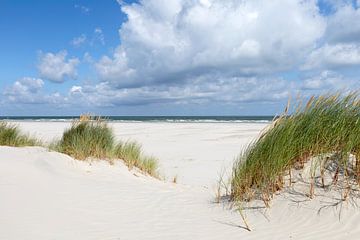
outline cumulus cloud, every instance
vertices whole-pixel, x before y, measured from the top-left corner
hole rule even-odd
[[[319,12],[317,0],[242,0],[140,0],[140,2],[128,4],[124,1],[118,1],[127,18],[119,30],[121,44],[116,47],[112,54],[94,60],[88,51],[83,56],[82,61],[95,65],[100,81],[86,82],[72,86],[65,94],[53,93],[40,95],[44,82],[21,79],[8,88],[5,94],[8,100],[17,100],[63,104],[69,104],[73,106],[102,108],[106,107],[147,105],[162,106],[207,106],[211,104],[241,106],[248,104],[270,104],[282,101],[300,92],[305,96],[323,91],[356,88],[360,82],[342,74],[342,67],[356,67],[360,65],[360,10],[346,0],[331,0],[329,3],[335,10],[327,15]],[[41,77],[56,82],[62,82],[66,79],[76,77],[76,68],[80,61],[76,58],[68,58],[66,51],[56,53],[45,53],[40,56],[39,72]],[[102,28],[96,28],[91,32],[73,39],[73,45],[85,45],[106,44]],[[287,80],[287,72],[294,72],[300,79]]]
[[[44,84],[44,80],[37,78],[25,77],[17,81],[11,86],[5,89],[3,93],[3,94],[10,102],[23,103],[43,103],[42,98],[40,92]]]
[[[72,86],[69,92],[70,95],[82,94],[82,87],[80,86]]]
[[[303,96],[308,96],[316,94],[326,94],[330,92],[334,92],[338,91],[343,92],[351,92],[358,89],[360,87],[358,79],[355,79],[350,77],[346,77],[340,73],[329,70],[325,70],[321,72],[304,79],[301,84],[299,89]]]
[[[351,67],[360,65],[360,8],[352,6],[352,2],[346,1],[338,1],[337,7],[334,13],[328,17],[328,23],[323,38],[324,43],[319,45],[308,57],[303,68],[308,70],[313,68],[328,69],[335,69],[341,67]]]
[[[25,104],[42,105],[46,104],[47,105],[51,105],[55,107],[63,106],[63,105],[68,103],[69,99],[68,96],[64,96],[57,92],[49,93],[45,92],[44,87],[44,82],[41,78],[24,77],[14,82],[11,86],[7,86],[0,94],[2,95],[1,101],[0,103],[8,105],[11,104],[15,104],[20,105]]]
[[[319,75],[308,78],[303,81],[303,85],[302,88],[306,90],[328,90],[341,89],[347,83],[341,75],[335,72],[327,70],[323,71],[319,74]]]
[[[360,65],[360,45],[356,44],[344,44],[338,43],[340,44],[329,45],[327,44],[321,47],[310,54],[305,65],[304,64],[304,69],[323,68],[335,68],[339,67]]]
[[[360,8],[355,8],[351,5],[345,5],[337,9],[334,15],[329,16],[328,24],[325,35],[328,43],[360,43]]]
[[[117,89],[108,83],[104,82],[94,85],[73,86],[69,91],[69,96],[77,101],[90,106],[94,106],[103,107],[148,105],[161,104],[186,105],[193,104],[206,104],[215,102],[219,104],[228,105],[239,103],[247,103],[256,101],[261,102],[274,102],[285,99],[295,90],[295,85],[283,79],[276,78],[272,79],[261,79],[253,77],[247,78],[238,77],[228,78],[223,78],[220,76],[207,75],[198,77],[187,84],[173,85],[164,84],[138,87]]]
[[[80,62],[78,58],[71,58],[67,59],[67,51],[61,51],[57,53],[40,53],[39,60],[38,69],[41,77],[53,82],[57,82],[59,83],[64,82],[67,78],[72,79],[76,79],[77,75],[76,67]]]
[[[42,88],[44,84],[43,80],[38,78],[25,77],[15,82],[12,89],[13,93],[28,92],[36,93]]]
[[[128,18],[119,31],[121,39],[121,43],[112,56],[105,56],[95,65],[101,79],[116,87],[135,87],[167,82],[172,83],[185,82],[191,79],[210,73],[224,77],[244,77],[276,72],[294,67],[313,47],[315,43],[322,35],[325,29],[325,21],[318,11],[316,1],[312,0],[300,1],[291,1],[279,0],[275,1],[255,0],[249,1],[221,0],[196,0],[182,1],[148,0],[128,5],[121,2],[121,8]]]

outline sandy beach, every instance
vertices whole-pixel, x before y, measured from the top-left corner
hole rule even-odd
[[[0,26],[1,32],[0,79],[0,240],[246,240],[250,239],[299,240],[360,240],[360,0],[120,0],[86,1],[2,0],[0,4]]]
[[[230,208],[227,202],[215,203],[216,184],[222,172],[230,172],[234,158],[267,124],[237,123],[132,123],[111,123],[117,138],[124,140],[133,139],[142,143],[145,151],[159,158],[162,181],[141,174],[119,163],[112,166],[104,161],[89,163],[72,159],[71,157],[39,147],[28,147],[22,148],[0,147],[0,227],[0,239],[341,239],[357,239],[360,235],[359,212],[351,201],[332,206],[336,201],[336,196],[330,198],[325,194],[312,200],[288,190],[276,196],[269,209],[263,208],[262,204],[254,202],[245,212],[252,231],[247,231],[239,213]],[[70,126],[70,122],[18,122],[21,129],[47,142],[60,137],[65,128]],[[177,185],[171,182],[176,175]]]

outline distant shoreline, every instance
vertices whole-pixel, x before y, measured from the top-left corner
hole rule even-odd
[[[274,116],[102,116],[106,119],[112,122],[175,122],[188,123],[186,122],[195,123],[197,122],[202,123],[266,123],[271,122],[274,118]],[[79,118],[79,116],[0,116],[0,120],[28,121],[44,122],[48,121],[55,122],[65,122],[74,120]]]

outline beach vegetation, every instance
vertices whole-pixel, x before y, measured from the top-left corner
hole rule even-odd
[[[97,158],[108,158],[109,154],[112,150],[114,146],[114,136],[112,131],[104,121],[77,121],[73,122],[72,126],[64,132],[62,137],[56,146],[55,149],[60,152],[65,153],[77,159],[82,160],[90,157]]]
[[[309,191],[307,195],[311,198],[315,196],[314,188],[317,186],[325,188],[339,183],[340,175],[343,187],[342,194],[345,200],[352,189],[359,187],[360,181],[360,101],[359,96],[356,92],[345,95],[337,94],[331,94],[311,97],[304,105],[299,99],[291,111],[289,103],[282,115],[274,120],[270,127],[261,133],[259,137],[248,146],[237,158],[234,164],[231,179],[231,199],[235,201],[249,201],[255,199],[262,199],[267,207],[275,193],[285,187],[285,176],[291,185],[292,171],[303,169],[305,165],[311,163]],[[325,185],[324,175],[330,176],[330,180]],[[317,179],[322,184],[315,184]],[[319,176],[315,176],[316,171],[319,172]]]
[[[140,144],[134,141],[122,142],[116,143],[113,131],[108,125],[105,120],[99,117],[98,118],[94,118],[84,114],[78,121],[74,121],[71,127],[64,132],[62,138],[54,143],[51,144],[50,149],[64,153],[80,160],[93,159],[102,159],[107,160],[111,163],[113,163],[117,160],[121,160],[131,169],[135,167],[144,173],[157,177],[157,159],[154,157],[145,155]]]
[[[24,146],[34,146],[41,145],[41,141],[38,140],[25,134],[21,133],[19,127],[14,124],[12,124],[5,122],[0,122],[0,145],[3,146],[23,147]]]
[[[135,167],[148,174],[153,176],[157,176],[157,172],[158,166],[156,157],[143,155],[142,146],[138,143],[134,141],[128,141],[126,142],[121,142],[117,144],[114,150],[114,156],[119,159],[122,159],[127,166],[131,169],[131,168]]]

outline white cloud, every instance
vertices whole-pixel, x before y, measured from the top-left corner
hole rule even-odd
[[[339,67],[360,65],[360,45],[356,44],[342,44],[338,44],[330,45],[327,44],[321,47],[310,54],[304,66],[304,69],[323,68],[335,68]]]
[[[303,89],[308,90],[321,90],[327,89],[327,90],[335,88],[336,89],[340,89],[346,82],[341,75],[336,73],[336,72],[326,70],[321,72],[318,76],[314,76],[303,81]]]
[[[95,65],[101,79],[117,87],[135,87],[167,82],[172,83],[186,82],[190,79],[210,73],[223,77],[237,77],[273,73],[296,66],[315,45],[316,41],[322,36],[325,28],[325,21],[319,13],[315,0],[288,1],[284,0],[269,1],[261,0],[242,1],[228,0],[198,0],[182,1],[148,0],[135,4],[127,5],[122,2],[121,8],[128,18],[127,22],[123,23],[120,29],[121,45],[117,48],[112,57],[105,56]]]
[[[168,86],[167,84],[117,89],[105,82],[99,84],[93,85],[73,86],[69,91],[69,96],[76,98],[76,102],[84,105],[101,107],[108,106],[126,106],[139,105],[170,104],[179,105],[216,103],[228,105],[239,103],[244,103],[257,101],[262,102],[273,102],[286,99],[291,92],[295,91],[295,85],[282,79],[259,79],[254,77],[248,78],[223,78],[219,76],[206,75],[193,79],[186,84]]]
[[[299,90],[302,90],[303,95],[310,94],[316,94],[327,93],[337,91],[346,92],[350,92],[359,89],[359,80],[347,77],[346,77],[339,73],[329,70],[324,70],[318,74],[314,74],[314,75],[302,81],[302,84]]]
[[[38,78],[25,77],[15,82],[12,86],[5,89],[3,94],[5,95],[10,102],[32,103],[38,103],[42,102],[42,100],[40,94],[39,94],[44,84],[43,80]]]
[[[104,56],[96,61],[87,51],[82,58],[83,62],[94,64],[101,81],[74,85],[64,94],[57,93],[45,94],[42,90],[44,82],[40,79],[23,78],[5,91],[5,97],[13,102],[44,102],[48,104],[67,104],[81,108],[148,105],[161,106],[199,106],[208,106],[214,103],[221,105],[242,106],[249,103],[266,104],[282,101],[300,91],[304,95],[328,90],[349,89],[359,86],[358,82],[343,74],[341,67],[360,66],[360,12],[346,1],[332,0],[335,11],[328,16],[320,15],[316,0],[242,0],[143,0],[138,3],[127,4],[123,1],[118,1],[128,19],[119,30],[121,43],[110,56]],[[76,78],[76,68],[80,61],[76,58],[68,58],[66,50],[58,53],[46,53],[40,55],[39,71],[42,78],[61,83],[68,78]],[[73,46],[101,44],[106,44],[102,28],[95,28],[92,32],[81,35],[72,41]],[[306,76],[304,80],[289,80],[285,78],[287,71],[298,76]]]
[[[15,82],[13,90],[16,92],[26,91],[31,92],[37,92],[42,88],[44,84],[43,80],[38,78],[25,77]]]
[[[71,94],[69,95],[81,94],[82,92],[82,87],[80,86],[72,86],[69,92]]]
[[[329,16],[327,28],[325,35],[326,39],[329,43],[335,43],[333,44],[340,43],[360,43],[360,8],[355,8],[350,4],[341,7],[337,9],[337,10],[333,15]]]
[[[72,45],[76,47],[78,47],[82,45],[86,42],[87,38],[85,34],[81,34],[79,37],[75,37],[71,42]]]
[[[75,58],[66,59],[67,53],[66,51],[61,51],[57,53],[40,53],[38,68],[40,76],[50,81],[59,83],[64,82],[66,78],[75,79],[77,75],[76,66],[80,63],[79,59]]]
[[[6,105],[11,104],[20,104],[18,105],[27,104],[46,104],[51,105],[55,107],[59,107],[60,106],[68,103],[68,97],[64,96],[57,92],[49,93],[45,92],[44,87],[44,82],[41,78],[24,77],[14,82],[11,86],[6,87],[2,93],[2,99],[1,103]]]
[[[334,13],[328,17],[326,30],[324,34],[322,43],[308,56],[304,65],[304,69],[310,70],[314,68],[327,69],[335,69],[341,67],[345,67],[358,66],[360,63],[360,9],[353,6],[351,1],[336,1],[335,4],[336,8]]]

